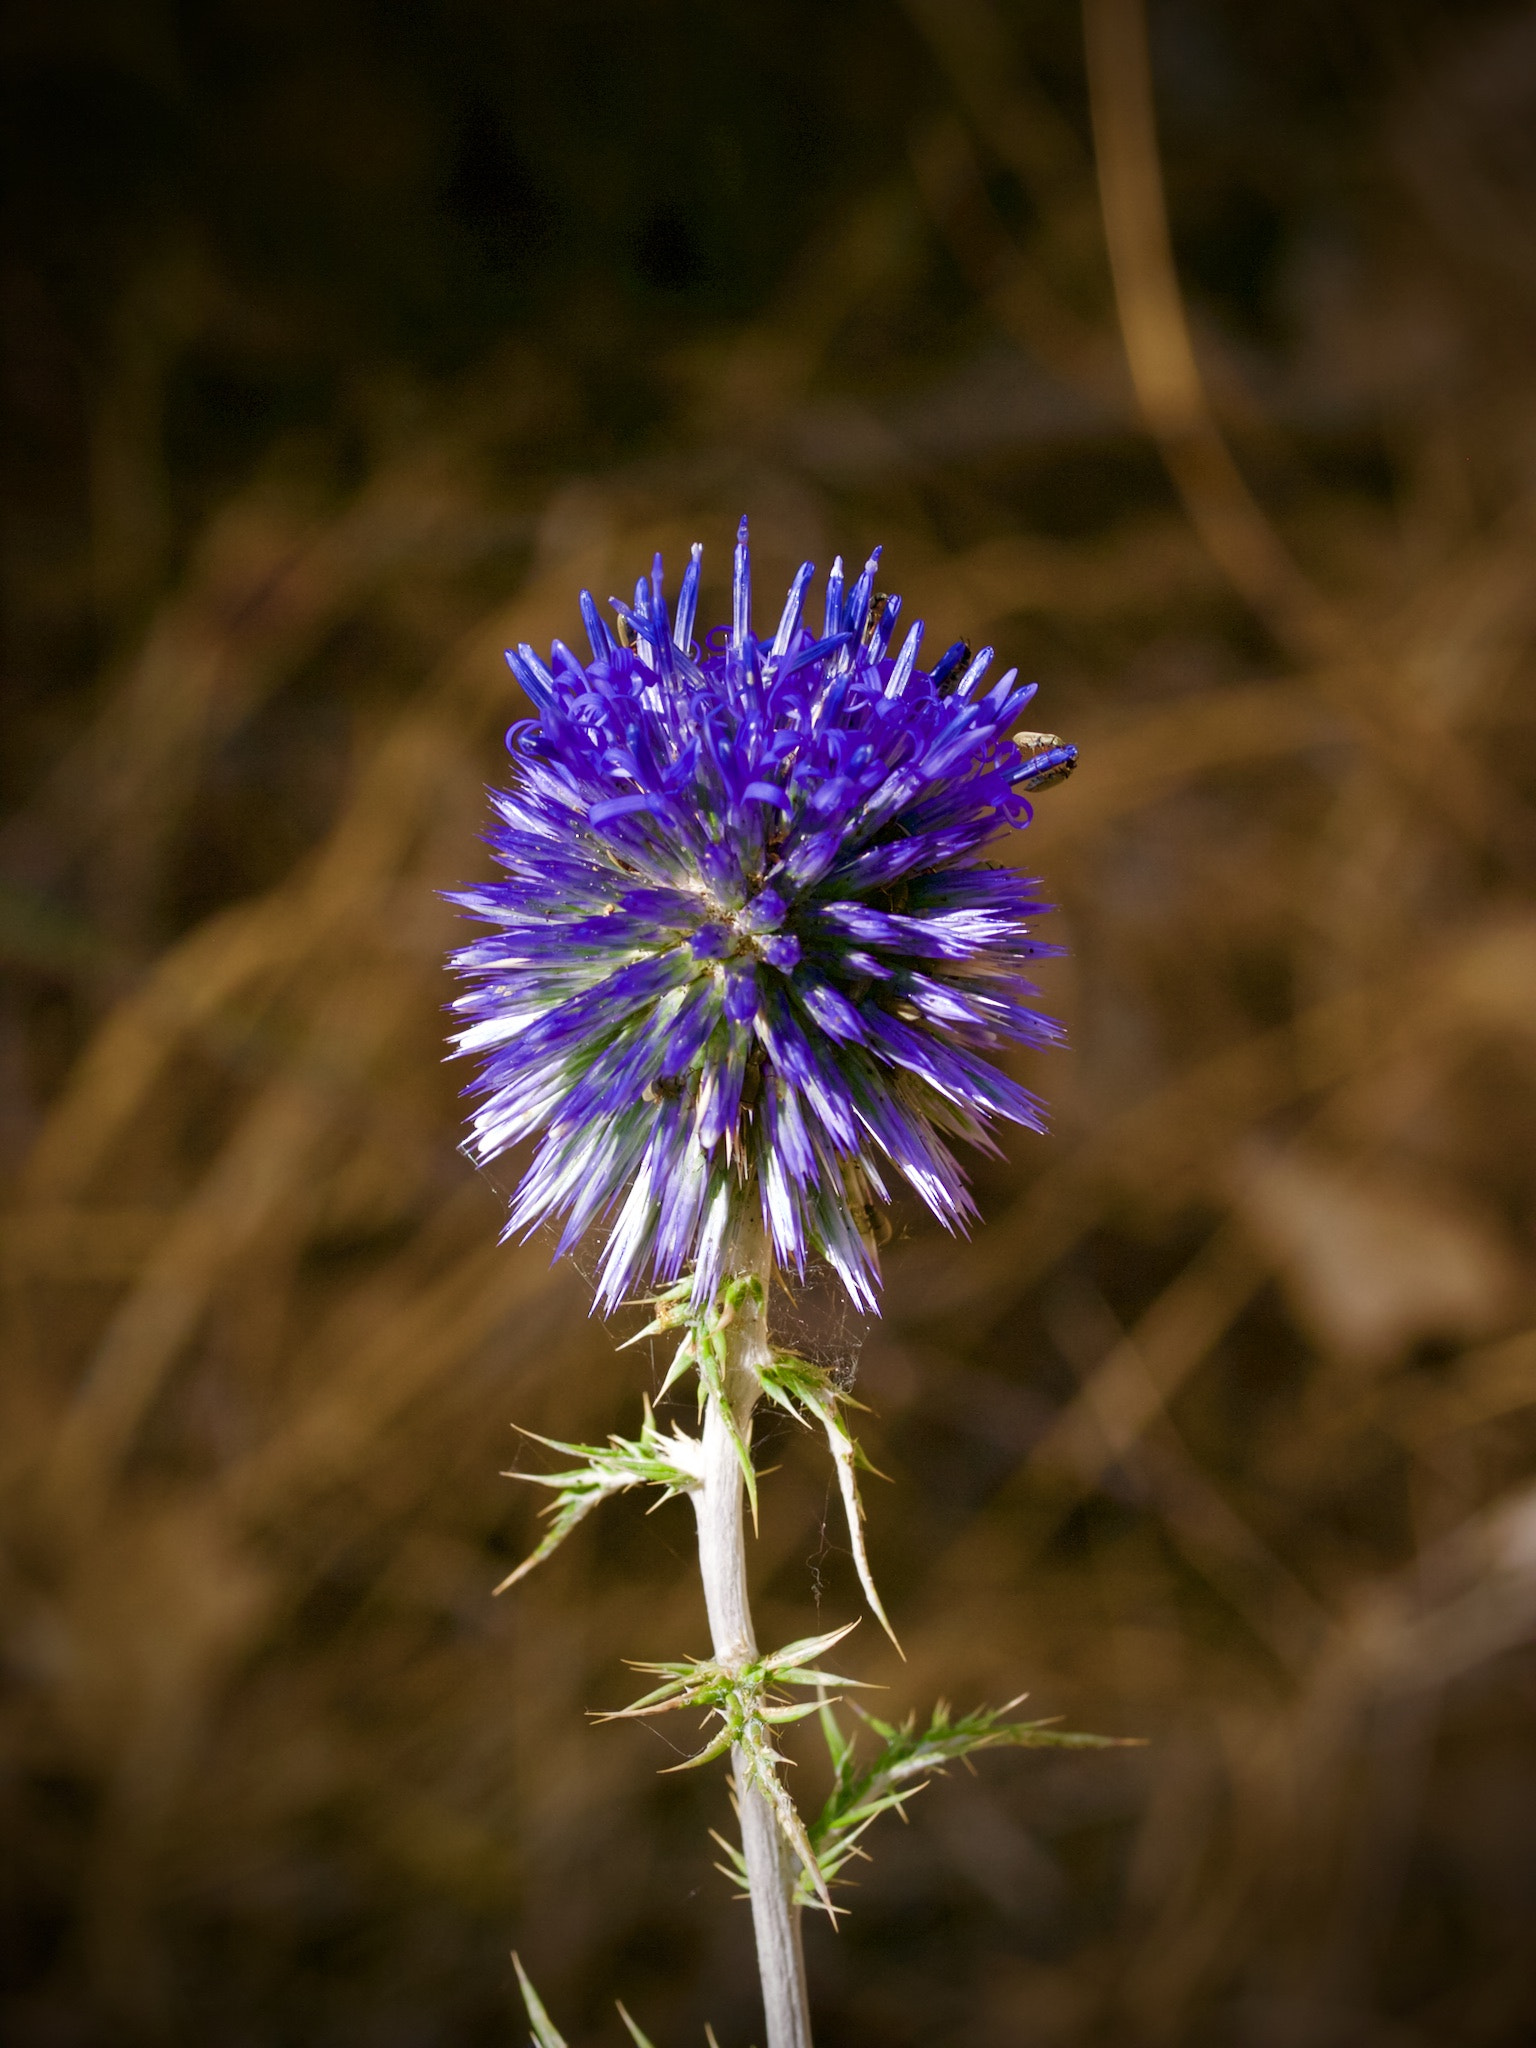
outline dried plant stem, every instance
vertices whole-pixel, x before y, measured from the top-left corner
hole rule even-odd
[[[727,1668],[740,1668],[758,1656],[746,1583],[743,1501],[745,1481],[737,1443],[749,1443],[752,1415],[760,1389],[760,1369],[769,1358],[765,1309],[745,1301],[726,1335],[725,1395],[731,1411],[729,1419],[713,1397],[707,1403],[703,1437],[702,1482],[693,1495],[698,1525],[700,1566],[715,1659]],[[768,2048],[812,2048],[799,1913],[791,1901],[793,1863],[767,1797],[750,1782],[745,1758],[739,1748],[733,1752],[738,1807],[765,2008]],[[751,1245],[741,1244],[736,1271],[761,1277],[766,1301],[767,1254],[759,1236]]]

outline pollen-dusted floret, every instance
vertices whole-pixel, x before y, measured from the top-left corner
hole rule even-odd
[[[799,570],[772,638],[752,633],[746,521],[736,547],[732,623],[693,641],[701,552],[696,545],[670,620],[659,556],[610,636],[587,592],[580,599],[592,659],[555,642],[548,666],[526,644],[507,658],[538,715],[509,731],[514,787],[496,796],[491,844],[506,878],[453,899],[496,929],[453,957],[472,988],[454,1006],[467,1021],[454,1043],[480,1063],[469,1153],[484,1164],[536,1133],[543,1135],[512,1203],[508,1234],[561,1218],[560,1252],[607,1220],[598,1304],[610,1308],[645,1277],[666,1285],[693,1263],[695,1299],[712,1300],[741,1206],[758,1203],[779,1266],[802,1272],[809,1252],[826,1257],[860,1307],[874,1308],[877,1271],[869,1218],[894,1168],[948,1227],[962,1227],[974,1209],[949,1139],[986,1147],[993,1116],[1041,1128],[1041,1105],[988,1058],[1005,1043],[1048,1044],[1059,1029],[1032,1008],[1026,962],[1058,950],[1029,936],[1036,884],[977,856],[1001,826],[1027,824],[1026,757],[1008,735],[1033,693],[1010,672],[981,694],[992,651],[953,650],[929,672],[918,667],[921,622],[888,654],[900,600],[875,594],[878,549],[846,592],[840,558],[828,578],[821,632],[803,623],[812,564]]]

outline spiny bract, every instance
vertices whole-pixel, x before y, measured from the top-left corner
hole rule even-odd
[[[597,1303],[610,1309],[645,1277],[667,1285],[693,1262],[695,1301],[713,1299],[742,1205],[758,1202],[777,1264],[802,1273],[809,1252],[824,1255],[861,1308],[875,1307],[873,1214],[893,1167],[951,1229],[975,1212],[948,1138],[986,1147],[994,1115],[1040,1129],[1041,1104],[986,1058],[1006,1041],[1048,1044],[1059,1028],[1028,1006],[1027,960],[1057,950],[1028,936],[1036,884],[975,856],[1001,825],[1027,824],[1031,809],[1018,788],[1036,772],[1008,732],[1033,693],[1010,672],[980,695],[991,652],[953,648],[928,672],[918,666],[921,622],[887,655],[901,600],[875,592],[878,549],[849,590],[834,562],[819,635],[802,622],[812,563],[799,569],[771,640],[753,633],[746,521],[735,552],[732,622],[693,641],[702,549],[695,545],[670,622],[660,556],[609,634],[588,592],[580,596],[591,661],[556,640],[548,667],[527,644],[507,658],[538,716],[509,730],[515,787],[495,796],[491,845],[506,878],[452,899],[496,929],[453,957],[472,988],[454,1006],[467,1021],[454,1044],[481,1061],[469,1153],[483,1165],[537,1131],[544,1135],[514,1197],[507,1234],[563,1218],[560,1253],[608,1218]]]

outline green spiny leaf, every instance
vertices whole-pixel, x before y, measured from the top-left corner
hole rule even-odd
[[[690,1328],[680,1343],[659,1391],[658,1399],[664,1396],[696,1361],[696,1346],[694,1332]]]
[[[740,1429],[726,1389],[726,1367],[723,1331],[709,1331],[695,1347],[700,1381],[701,1404],[706,1397],[714,1404],[724,1424],[743,1475],[755,1531],[758,1521],[757,1477],[749,1446]]]
[[[605,1445],[587,1445],[546,1438],[525,1430],[521,1433],[553,1450],[582,1461],[569,1469],[547,1474],[514,1472],[503,1475],[554,1490],[556,1497],[546,1510],[552,1524],[534,1551],[494,1589],[499,1594],[518,1582],[554,1551],[590,1512],[608,1497],[638,1485],[658,1486],[663,1500],[697,1485],[696,1441],[679,1433],[666,1435],[658,1429],[647,1402],[640,1437],[632,1441],[613,1434]]]
[[[856,1621],[818,1636],[796,1640],[760,1660],[763,1672],[781,1678],[787,1670],[804,1665],[841,1641],[858,1625]]]
[[[742,1680],[710,1660],[676,1663],[635,1663],[631,1668],[663,1676],[666,1682],[625,1708],[598,1715],[600,1721],[628,1718],[641,1718],[687,1706],[717,1708],[734,1696]]]
[[[532,2040],[536,2048],[567,2048],[567,2044],[552,2023],[525,1971],[517,1954],[513,1952],[512,1958],[532,2031]]]
[[[740,1848],[712,1829],[710,1833],[711,1838],[724,1853],[728,1860],[727,1864],[716,1864],[716,1868],[741,1887],[744,1896],[749,1896],[750,1890],[748,1873],[744,1855]]]
[[[669,1332],[688,1319],[686,1305],[692,1290],[692,1279],[684,1279],[655,1296],[647,1298],[643,1305],[652,1307],[657,1312],[650,1323],[617,1348],[621,1350],[633,1347],[653,1336]]]
[[[802,1882],[807,1882],[829,1917],[835,1917],[835,1909],[811,1839],[778,1770],[784,1759],[774,1748],[761,1719],[754,1715],[739,1733],[738,1742],[746,1767],[747,1780],[767,1797],[782,1832],[802,1864]]]
[[[616,2008],[636,2048],[654,2048],[649,2038],[633,2019],[621,2001],[616,2001]]]
[[[797,1722],[819,1711],[819,1702],[811,1702],[761,1709],[763,1719],[775,1726]]]
[[[852,1738],[844,1736],[833,1712],[833,1703],[823,1695],[818,1702],[820,1723],[835,1775],[841,1773],[845,1762],[852,1755],[853,1745]]]
[[[737,1739],[737,1731],[728,1724],[718,1735],[705,1744],[701,1750],[678,1764],[663,1769],[659,1774],[670,1775],[698,1768],[718,1759],[733,1747]]]
[[[792,1354],[777,1354],[761,1376],[765,1390],[778,1405],[802,1419],[813,1418],[821,1425],[833,1460],[857,1573],[867,1602],[900,1655],[905,1656],[880,1599],[872,1575],[864,1532],[864,1513],[856,1475],[859,1464],[873,1471],[842,1419],[841,1407],[852,1404],[824,1370]]]
[[[634,1668],[662,1677],[665,1682],[625,1708],[598,1717],[603,1720],[647,1717],[685,1707],[699,1708],[716,1716],[720,1726],[696,1755],[669,1770],[695,1769],[735,1748],[741,1756],[747,1778],[770,1802],[778,1825],[803,1866],[807,1882],[828,1912],[834,1911],[814,1846],[779,1772],[785,1760],[773,1745],[772,1726],[821,1710],[822,1700],[793,1706],[774,1695],[774,1685],[813,1685],[823,1692],[826,1685],[844,1683],[834,1675],[802,1666],[800,1660],[828,1649],[850,1632],[851,1624],[820,1636],[803,1639],[733,1672],[710,1660],[637,1664]]]
[[[1049,1722],[1008,1722],[1004,1717],[1021,1702],[1023,1695],[1004,1706],[954,1718],[946,1702],[937,1703],[927,1727],[920,1730],[913,1714],[899,1725],[888,1724],[854,1705],[853,1711],[880,1740],[881,1750],[862,1768],[855,1760],[855,1743],[844,1736],[828,1701],[822,1704],[822,1727],[835,1772],[832,1792],[808,1833],[825,1880],[831,1881],[851,1856],[863,1854],[856,1844],[880,1813],[902,1809],[906,1800],[922,1789],[951,1762],[988,1748],[1003,1746],[1093,1748],[1121,1746],[1117,1739],[1063,1731]],[[802,1879],[796,1888],[799,1903],[811,1904],[812,1891]]]

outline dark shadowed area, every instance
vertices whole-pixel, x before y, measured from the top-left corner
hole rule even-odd
[[[719,1771],[662,1778],[676,1746],[587,1718],[637,1689],[622,1663],[703,1648],[687,1506],[616,1502],[509,1596],[490,1590],[536,1538],[533,1431],[591,1441],[633,1427],[663,1364],[589,1319],[582,1274],[496,1240],[504,1197],[458,1154],[461,1072],[442,1064],[450,887],[483,872],[484,791],[520,702],[501,649],[578,634],[576,601],[706,542],[706,614],[720,617],[736,518],[751,512],[760,590],[873,544],[931,639],[994,643],[1083,759],[1009,855],[1045,877],[1070,954],[1044,977],[1073,1049],[1017,1065],[1055,1119],[976,1167],[984,1225],[966,1245],[897,1210],[885,1310],[860,1352],[873,1565],[910,1663],[866,1624],[840,1653],[889,1713],[1010,1698],[1144,1748],[982,1758],[873,1831],[844,1930],[810,1929],[818,2040],[835,2048],[1509,2048],[1536,2035],[1536,162],[1536,12],[1481,0],[1152,0],[1150,96],[1135,3],[1043,0],[779,0],[768,6],[566,0],[22,0],[0,31],[3,706],[0,710],[0,1287],[1,2033],[18,2048],[490,2048],[522,2039],[514,1944],[574,2047],[619,2042],[618,1995],[661,2046],[761,2039],[748,1916],[710,1865],[730,1811]],[[754,1559],[765,1642],[851,1619],[859,1593],[823,1461],[784,1424]],[[827,1767],[801,1729],[796,1789],[815,1802]],[[830,1317],[817,1341],[845,1363],[861,1334]]]

